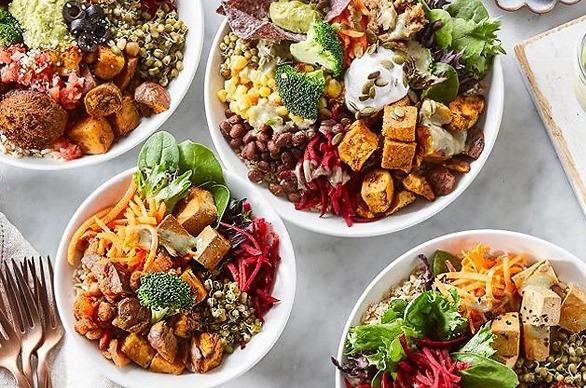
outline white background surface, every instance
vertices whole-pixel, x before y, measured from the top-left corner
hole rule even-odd
[[[509,14],[497,9],[491,0],[486,0],[491,14],[502,18],[503,26],[501,37],[509,54],[504,59],[505,91],[505,108],[501,132],[489,161],[470,188],[452,205],[429,221],[405,231],[386,237],[347,240],[319,236],[288,225],[296,250],[298,274],[298,291],[291,319],[280,340],[268,356],[246,375],[228,386],[233,388],[296,387],[333,387],[334,371],[328,357],[335,354],[342,328],[357,298],[374,276],[392,260],[416,245],[437,236],[456,231],[480,228],[509,229],[535,235],[557,244],[586,260],[586,222],[519,74],[513,52],[513,45],[517,42],[586,13],[586,1],[574,6],[559,6],[551,13],[540,17],[524,10]],[[96,167],[58,173],[38,173],[0,166],[0,208],[40,253],[54,255],[62,233],[70,216],[85,197],[108,178],[134,165],[138,152],[138,148],[126,155]],[[190,138],[211,145],[206,125],[202,97],[204,66],[202,65],[185,99],[174,115],[163,128],[172,131],[180,139]],[[221,19],[215,12],[218,0],[203,0],[206,13],[206,36],[202,60],[204,65],[214,32]],[[71,364],[72,369],[81,367]]]

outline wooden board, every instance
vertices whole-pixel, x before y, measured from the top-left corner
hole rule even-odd
[[[573,189],[585,214],[586,214],[586,113],[576,97],[576,86],[579,82],[578,78],[577,59],[579,43],[586,32],[586,15],[520,43],[515,48],[517,59],[528,89],[539,112]]]

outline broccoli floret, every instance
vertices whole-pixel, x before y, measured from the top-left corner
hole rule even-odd
[[[0,8],[0,46],[7,47],[14,44],[23,42],[23,31],[19,23],[9,12],[6,8]]]
[[[176,275],[165,272],[153,272],[145,275],[140,278],[140,286],[137,292],[138,298],[141,304],[151,310],[151,323],[153,324],[169,316],[190,310],[193,306],[195,301],[190,285]]]
[[[299,71],[290,65],[280,65],[276,71],[276,82],[279,95],[281,98],[285,107],[292,113],[305,119],[316,120],[318,113],[318,106],[319,100],[324,91],[325,85],[325,78],[322,70],[305,73]]]
[[[291,53],[295,59],[301,62],[313,64],[319,64],[332,72],[334,76],[339,76],[343,69],[343,51],[341,43],[335,30],[330,24],[322,20],[319,20],[312,23],[307,35],[307,40],[290,45]]]

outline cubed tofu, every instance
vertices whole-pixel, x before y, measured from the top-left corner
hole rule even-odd
[[[384,141],[383,152],[381,166],[386,169],[391,169],[400,170],[408,173],[412,170],[414,157],[416,152],[416,143],[404,143],[385,138]]]
[[[204,228],[216,221],[217,215],[217,210],[213,196],[209,191],[195,187],[190,192],[186,198],[179,204],[175,212],[178,221],[188,232],[194,236],[199,235]]]
[[[390,139],[405,142],[414,142],[416,138],[415,133],[417,123],[418,111],[417,107],[407,106],[403,107],[395,106],[385,106],[384,111],[382,131],[383,136]]]
[[[87,116],[75,124],[72,129],[68,132],[67,136],[82,149],[83,153],[93,155],[106,153],[112,145],[115,137],[112,127],[107,119],[100,117]]]
[[[494,336],[493,348],[496,350],[496,354],[509,362],[514,364],[519,356],[520,346],[521,330],[520,326],[519,313],[515,312],[510,312],[497,317],[492,321],[491,330]]]
[[[459,96],[449,103],[449,107],[452,113],[452,120],[448,127],[451,130],[459,132],[465,132],[475,125],[484,109],[485,99],[482,95],[470,95],[466,96]]]
[[[560,319],[561,303],[561,299],[559,295],[547,288],[536,286],[526,286],[523,291],[522,298],[521,315],[524,323],[539,326],[550,326],[557,325]]]
[[[523,340],[524,354],[526,359],[536,361],[545,361],[549,355],[550,343],[550,326],[536,326],[529,324],[523,323]]]
[[[404,208],[412,203],[416,201],[416,195],[411,192],[407,190],[401,190],[396,192],[394,196],[393,202],[390,207],[385,213],[387,216],[395,213]]]
[[[221,235],[221,234],[208,225],[196,238],[196,254],[193,258],[197,261],[204,267],[210,271],[215,269],[218,264],[230,250],[231,246],[228,240]]]
[[[378,136],[367,128],[364,123],[360,120],[353,123],[338,146],[339,157],[344,162],[354,171],[359,171],[367,160],[378,148]]]
[[[362,183],[361,192],[362,198],[370,210],[375,213],[383,213],[391,206],[394,192],[394,184],[392,176],[388,171],[380,169],[370,171],[365,175]]]
[[[207,297],[207,292],[203,284],[199,278],[196,276],[190,268],[182,273],[181,277],[185,282],[189,284],[195,296],[196,304],[201,302]]]
[[[574,284],[570,284],[561,306],[560,320],[559,324],[561,327],[574,333],[579,333],[586,330],[586,290],[577,286]]]
[[[548,288],[558,284],[559,282],[555,272],[550,262],[546,260],[543,260],[534,264],[512,277],[513,282],[520,293],[523,291],[524,287],[533,285]]]
[[[413,104],[413,103],[408,95],[406,95],[406,96],[399,100],[395,102],[390,105],[392,107],[401,107],[412,106]]]
[[[153,372],[171,374],[175,375],[179,375],[183,373],[185,366],[181,360],[177,359],[172,362],[167,361],[166,359],[159,354],[156,354],[152,360],[149,369],[153,371]]]
[[[435,200],[435,195],[429,183],[426,178],[418,173],[413,172],[403,179],[402,182],[405,188],[409,191],[423,197],[429,201]]]
[[[150,345],[147,339],[137,334],[133,333],[126,337],[122,345],[122,352],[131,360],[146,370],[155,356],[156,352]]]
[[[171,256],[176,257],[182,257],[192,253],[197,244],[196,238],[189,233],[186,229],[181,226],[176,218],[172,215],[167,215],[157,227],[157,233],[160,245],[164,246]]]
[[[125,136],[137,128],[140,122],[140,114],[138,110],[137,106],[133,98],[129,96],[124,96],[122,103],[122,107],[116,112],[112,116],[112,120],[117,136]]]

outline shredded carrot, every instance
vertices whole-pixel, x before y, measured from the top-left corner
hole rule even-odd
[[[474,318],[473,326],[477,328],[484,318],[486,313],[491,312],[500,313],[514,306],[517,291],[511,278],[526,267],[526,256],[521,254],[514,254],[510,253],[495,255],[491,253],[491,249],[487,246],[480,244],[472,249],[461,253],[462,269],[456,272],[453,268],[448,272],[436,278],[435,285],[442,294],[447,295],[454,289],[460,295],[464,311],[470,319]]]
[[[109,224],[113,220],[125,209],[130,201],[134,195],[136,191],[136,186],[133,179],[131,182],[126,192],[121,200],[104,216],[102,220],[105,224]]]
[[[78,250],[80,242],[86,231],[95,225],[95,219],[101,217],[106,214],[110,212],[111,208],[106,208],[97,213],[95,216],[91,217],[82,224],[78,228],[73,235],[69,243],[68,247],[67,256],[69,264],[74,265],[78,256]]]

